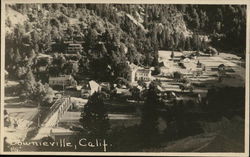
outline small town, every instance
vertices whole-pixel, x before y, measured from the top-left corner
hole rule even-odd
[[[105,12],[105,7],[101,5],[77,6],[78,11],[74,14],[74,7],[67,4],[53,5],[44,4],[24,5],[6,5],[6,35],[4,103],[4,142],[6,151],[103,151],[101,147],[89,148],[85,147],[70,149],[50,148],[25,145],[25,142],[57,141],[64,139],[69,142],[76,141],[80,139],[103,139],[108,142],[105,151],[114,151],[171,152],[180,151],[203,152],[226,151],[231,150],[232,145],[238,145],[232,150],[241,151],[244,145],[244,116],[245,76],[246,66],[244,55],[235,53],[230,53],[213,45],[220,44],[218,39],[212,44],[214,38],[208,35],[197,34],[183,27],[183,19],[174,21],[185,14],[178,7],[172,6],[165,7],[171,18],[177,16],[175,20],[170,18],[174,26],[169,26],[164,35],[172,32],[183,31],[181,35],[173,34],[166,38],[161,35],[154,38],[154,32],[165,24],[163,20],[157,27],[143,22],[143,16],[152,10],[145,11],[151,6],[132,5],[132,13],[127,12],[125,5],[108,7],[117,15],[113,17]],[[123,17],[129,27],[122,26],[118,27],[113,22]],[[139,38],[124,37],[127,30],[139,30],[133,35]],[[222,138],[225,145],[225,150],[214,150],[216,146],[221,145]],[[142,41],[138,36],[152,35],[148,40]],[[14,27],[15,19],[23,19],[21,20]],[[160,43],[155,49],[155,39]],[[191,4],[189,9],[196,9]],[[150,24],[150,19],[144,17]],[[202,8],[196,7],[202,12]],[[186,143],[192,143],[186,147]],[[181,38],[185,35],[185,40]]]

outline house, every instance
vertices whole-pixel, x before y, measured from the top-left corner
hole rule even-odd
[[[37,56],[37,59],[47,59],[50,63],[52,61],[53,57],[50,55],[45,54],[41,53],[40,52]]]
[[[190,59],[188,58],[183,59],[183,62],[187,62],[186,63],[190,62]]]
[[[110,84],[111,83],[106,82],[102,82],[100,85],[103,91],[104,90],[110,90],[111,89]]]
[[[68,86],[72,85],[75,81],[73,77],[70,75],[62,75],[58,77],[49,77],[49,85],[54,86]]]
[[[36,69],[40,72],[45,72],[47,70],[47,66],[41,66]]]
[[[90,96],[95,92],[97,92],[101,90],[101,86],[97,83],[94,81],[92,80],[90,81],[86,84],[84,84],[81,90],[81,96],[85,98],[89,97]]]
[[[66,49],[66,53],[71,54],[76,54],[78,52],[82,52],[83,50],[83,48],[81,44],[75,44],[72,43],[68,44],[68,45]]]
[[[86,99],[76,97],[72,97],[71,99],[72,105],[72,107],[78,109],[83,108],[85,104],[86,104],[88,100]]]
[[[152,80],[151,72],[152,70],[148,68],[146,68],[140,67],[132,63],[133,64],[128,65],[130,66],[130,77],[129,81],[132,83],[136,82],[137,81],[142,80],[146,82],[150,81],[151,80]]]
[[[40,72],[45,72],[48,66],[48,64],[49,64],[53,61],[53,57],[50,55],[39,53],[37,56],[37,66],[38,64],[37,70]]]
[[[173,60],[173,62],[180,62],[182,60],[180,59],[182,58],[178,57],[179,58],[175,57],[171,60]]]
[[[149,69],[138,69],[136,72],[135,79],[136,81],[141,80],[146,81],[147,82],[151,80],[151,70]]]

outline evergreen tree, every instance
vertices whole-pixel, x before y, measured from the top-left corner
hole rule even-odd
[[[171,53],[171,57],[173,60],[174,56],[174,51],[172,51]]]
[[[17,47],[16,52],[14,55],[14,61],[16,64],[16,65],[20,63],[21,59],[22,59],[19,51],[19,47],[18,49]]]
[[[189,50],[187,51],[191,50],[190,38],[188,38],[190,37],[186,38],[185,50]]]
[[[185,41],[185,37],[183,31],[180,36],[180,41],[179,50],[185,50],[185,43],[186,45]]]
[[[160,105],[159,91],[157,87],[158,85],[158,83],[154,81],[150,83],[149,88],[146,95],[146,100],[143,107],[142,118],[141,122],[141,126],[142,134],[141,132],[142,137],[144,137],[143,141],[149,144],[149,143],[152,144],[155,142],[155,137],[158,133],[158,111],[157,111]]]
[[[81,117],[80,121],[84,129],[86,129],[91,137],[96,138],[102,138],[106,135],[109,128],[109,121],[106,106],[105,106],[102,93],[99,93],[95,92],[89,99],[87,103],[84,107],[81,113]]]

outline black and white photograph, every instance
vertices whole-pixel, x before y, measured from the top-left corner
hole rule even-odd
[[[177,153],[182,156],[191,153],[195,155],[224,154],[234,153],[238,156],[248,156],[249,134],[249,15],[249,3],[243,0],[233,1],[234,3],[218,0],[218,3],[186,3],[138,1],[121,2],[117,1],[75,1],[55,1],[51,2],[39,0],[25,2],[20,0],[2,0],[1,5],[1,127],[1,154],[75,154],[114,154],[119,153],[130,155],[150,154],[167,156]]]

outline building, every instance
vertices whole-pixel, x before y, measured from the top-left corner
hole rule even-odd
[[[75,80],[74,79],[71,75],[61,75],[63,76],[55,77],[49,77],[49,85],[54,86],[69,86],[73,84],[74,84]]]
[[[45,54],[41,53],[40,52],[37,56],[38,61],[40,59],[47,59],[49,63],[53,60],[53,57],[50,55]]]
[[[68,45],[66,49],[66,53],[71,54],[76,54],[78,51],[79,53],[83,51],[83,48],[81,44],[75,44],[72,43],[68,44]]]
[[[76,97],[72,97],[71,100],[72,104],[72,108],[77,109],[83,108],[84,106],[88,101],[88,99],[85,99]]]
[[[151,75],[151,70],[149,69],[138,69],[136,72],[135,80],[138,81],[138,80],[142,80],[147,82],[150,81],[152,76]]]
[[[161,74],[159,75],[163,76],[167,76],[166,77],[168,76],[171,77],[174,71],[174,69],[169,67],[163,66],[161,67],[160,68]]]
[[[83,86],[81,90],[81,97],[82,97],[86,98],[90,96],[95,92],[97,92],[101,90],[101,86],[97,83],[94,81],[92,80],[87,83],[88,84],[83,85]]]
[[[142,80],[146,82],[150,81],[152,80],[151,69],[147,69],[142,67],[136,66],[135,64],[131,64],[129,65],[130,67],[130,77],[129,81],[132,83],[136,82],[137,81]]]
[[[47,66],[41,66],[37,68],[38,72],[46,72],[47,68]]]

